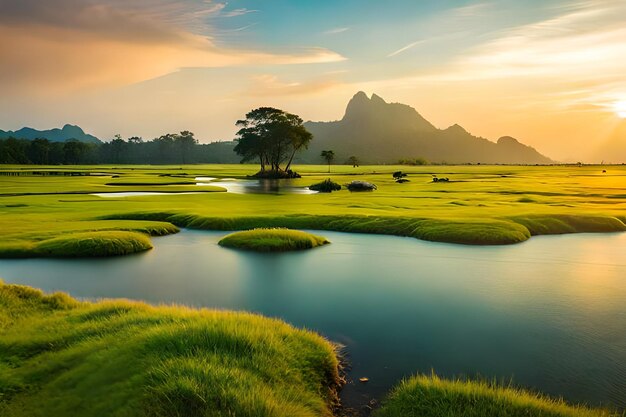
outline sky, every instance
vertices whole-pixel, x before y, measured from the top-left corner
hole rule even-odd
[[[306,120],[340,120],[350,98],[358,91],[377,94],[388,101],[409,104],[440,129],[457,123],[473,134],[493,140],[508,134],[558,160],[596,162],[626,157],[626,0],[389,0],[289,0],[0,0],[0,129],[13,130],[26,126],[42,129],[72,123],[107,141],[117,134],[151,139],[165,133],[191,130],[201,142],[232,139],[236,131],[235,122],[256,106],[274,106],[299,115]]]

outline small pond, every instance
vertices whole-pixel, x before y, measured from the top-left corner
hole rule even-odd
[[[81,298],[124,297],[159,303],[177,303],[223,309],[246,310],[284,319],[298,326],[305,326],[345,345],[352,368],[348,376],[354,381],[363,376],[370,378],[369,384],[351,383],[343,390],[344,402],[354,407],[381,396],[404,376],[433,369],[444,376],[463,375],[501,378],[574,401],[626,407],[626,234],[588,234],[536,237],[519,245],[475,247],[424,242],[409,238],[316,231],[334,243],[306,252],[278,254],[247,253],[223,248],[216,243],[225,233],[183,230],[180,234],[154,239],[155,249],[140,255],[108,259],[72,260],[0,260],[0,275],[6,282],[27,284],[47,291],[62,290]]]
[[[193,187],[217,186],[226,189],[227,192],[235,194],[315,194],[318,192],[307,189],[309,187],[294,186],[291,180],[287,179],[276,180],[266,179],[243,179],[204,177],[196,177],[195,180],[198,181]],[[107,198],[120,198],[142,196],[158,196],[196,194],[202,193],[200,192],[156,191],[146,192],[140,191],[135,191],[131,192],[116,192],[94,193],[90,195]],[[162,186],[164,190],[168,186]]]
[[[202,181],[195,184],[198,186],[218,186],[226,189],[228,193],[241,194],[315,194],[318,192],[307,189],[309,187],[294,186],[291,180],[287,179],[274,180],[272,179],[243,179],[241,180],[230,178],[217,179],[209,177],[197,177],[195,181]]]

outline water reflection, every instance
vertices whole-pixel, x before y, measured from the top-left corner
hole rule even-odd
[[[207,182],[200,182],[195,185],[200,186],[217,186],[225,188],[228,192],[238,194],[314,194],[318,192],[310,190],[307,187],[295,186],[291,180],[285,179],[255,179],[245,180],[223,179]]]

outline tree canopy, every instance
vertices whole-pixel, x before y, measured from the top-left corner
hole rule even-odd
[[[10,138],[0,140],[0,164],[33,164],[46,165],[69,164],[178,164],[201,163],[236,163],[238,159],[233,150],[235,143],[231,142],[216,142],[204,144],[199,143],[190,131],[185,131],[178,133],[169,133],[151,140],[145,140],[135,136],[124,140],[120,135],[116,135],[112,140],[101,143],[87,143],[70,139],[63,142],[54,142],[47,139],[41,138],[31,140]]]
[[[242,157],[242,162],[258,161],[261,168],[259,175],[266,176],[289,176],[290,168],[295,155],[299,151],[307,148],[312,138],[312,134],[305,129],[303,121],[299,116],[274,108],[268,107],[261,107],[248,112],[244,120],[240,120],[235,124],[241,128],[237,133],[237,144],[233,150]],[[281,168],[281,164],[286,164],[285,169]]]

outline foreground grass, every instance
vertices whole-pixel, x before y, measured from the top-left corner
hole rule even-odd
[[[309,233],[297,230],[292,230],[281,228],[262,228],[232,233],[226,236],[219,241],[220,245],[225,247],[262,252],[279,252],[310,249],[330,243],[326,238]]]
[[[345,166],[334,166],[331,180],[342,185],[356,179],[375,183],[379,189],[374,193],[351,193],[347,190],[309,195],[286,194],[272,195],[213,192],[197,194],[175,194],[182,191],[204,191],[207,187],[194,186],[196,177],[243,178],[257,171],[255,165],[200,165],[179,167],[164,166],[72,167],[76,172],[100,172],[102,176],[57,177],[25,176],[0,177],[0,254],[5,246],[34,245],[41,241],[68,234],[107,230],[139,231],[152,223],[159,228],[166,224],[199,229],[236,230],[270,227],[392,234],[434,241],[465,244],[511,244],[521,242],[535,235],[587,232],[617,232],[626,230],[626,192],[623,185],[626,180],[626,167],[524,167],[494,166],[410,167],[376,166],[354,168]],[[284,181],[294,187],[305,187],[328,178],[327,166],[298,166],[303,178]],[[120,198],[101,198],[88,193],[143,191],[168,191],[167,195]],[[27,172],[34,169],[69,170],[65,167],[3,167],[0,171]],[[400,169],[408,174],[411,183],[397,184],[391,174]],[[451,178],[450,183],[432,183],[433,175]]]
[[[62,293],[47,295],[29,287],[0,283],[0,415],[13,417],[62,416],[251,416],[330,416],[339,382],[338,363],[333,345],[315,333],[294,328],[281,321],[244,313],[189,309],[182,307],[156,307],[129,301],[80,302]]]
[[[582,407],[573,407],[560,400],[556,400],[518,389],[503,387],[493,383],[455,380],[443,380],[434,375],[430,376],[418,375],[402,382],[393,390],[381,409],[374,414],[375,417],[610,417],[619,415],[605,410],[595,410]]]

